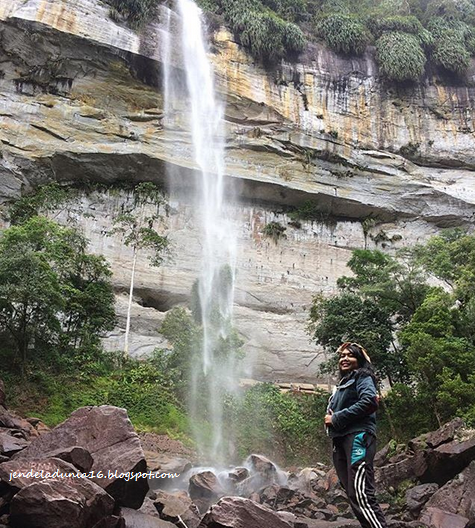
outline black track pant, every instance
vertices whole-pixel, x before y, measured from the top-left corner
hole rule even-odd
[[[363,528],[388,528],[384,516],[375,498],[374,475],[373,462],[376,450],[376,440],[374,436],[368,433],[360,432],[333,439],[333,460],[338,477],[347,494],[354,513]]]

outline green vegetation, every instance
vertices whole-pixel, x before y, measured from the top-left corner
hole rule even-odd
[[[426,57],[419,40],[416,35],[395,31],[385,33],[376,41],[377,57],[382,72],[388,79],[398,81],[417,81],[423,74],[426,62]]]
[[[117,355],[104,353],[100,338],[115,325],[114,297],[112,288],[110,267],[103,257],[89,254],[85,237],[74,227],[62,225],[43,214],[55,217],[77,197],[78,193],[55,184],[49,184],[18,200],[11,206],[8,215],[13,225],[1,234],[0,245],[0,377],[6,382],[10,405],[24,414],[37,416],[52,426],[66,419],[79,406],[109,404],[127,407],[132,421],[137,428],[186,436],[187,424],[183,408],[176,396],[171,375],[163,367],[163,357],[159,351],[147,362],[127,360],[119,366]],[[158,211],[156,188],[150,184],[141,184],[134,192],[134,205],[140,209],[142,204],[152,205]],[[127,232],[125,242],[156,245],[156,237],[148,223],[144,228]]]
[[[11,224],[16,225],[23,223],[35,216],[41,215],[45,215],[53,211],[57,211],[75,199],[76,193],[73,189],[60,186],[58,183],[51,183],[40,187],[35,193],[21,197],[12,204],[8,212],[8,217]]]
[[[317,202],[310,200],[308,200],[300,206],[295,208],[289,213],[289,217],[294,221],[303,220],[308,220],[312,221],[321,220],[322,216],[322,213],[318,206]]]
[[[281,239],[286,237],[285,233],[286,229],[282,224],[278,222],[272,221],[265,225],[263,232],[264,236],[272,239],[276,244]]]
[[[294,59],[303,50],[308,42],[320,38],[333,50],[344,55],[361,55],[370,43],[377,47],[377,58],[382,73],[387,79],[398,82],[417,81],[423,76],[427,62],[453,74],[463,77],[469,66],[470,58],[475,52],[475,6],[471,1],[439,0],[413,0],[409,2],[369,0],[357,3],[346,0],[198,0],[199,4],[205,12],[212,16],[214,24],[226,24],[234,33],[240,43],[248,49],[252,56],[266,64],[272,64],[284,58]],[[146,21],[151,19],[162,0],[103,0],[111,7],[110,15],[115,20],[138,28]]]
[[[463,416],[472,427],[475,423],[475,393],[470,389],[475,379],[475,235],[468,235],[458,230],[452,230],[431,239],[426,245],[401,252],[394,258],[378,251],[356,250],[348,264],[353,273],[353,277],[342,277],[338,282],[341,292],[338,296],[328,299],[316,297],[312,306],[310,328],[315,340],[329,351],[334,350],[339,343],[349,339],[364,343],[373,359],[380,375],[388,378],[392,388],[384,400],[383,423],[392,428],[399,439],[404,440],[438,426],[455,416]],[[431,275],[446,283],[446,288],[432,286],[428,282]]]
[[[6,383],[10,407],[16,409],[24,415],[38,417],[51,427],[63,422],[76,408],[89,405],[113,405],[126,408],[134,427],[139,431],[149,431],[178,437],[189,442],[188,423],[184,408],[174,393],[172,382],[160,366],[160,358],[153,357],[148,361],[127,360],[118,367],[118,359],[115,355],[96,350],[94,354],[88,352],[67,361],[60,361],[48,354],[38,355],[29,361],[26,371],[22,376],[8,364],[10,357],[8,350],[0,350],[1,363],[0,376]]]
[[[283,58],[293,59],[304,50],[308,41],[320,39],[336,52],[345,55],[362,55],[369,44],[375,44],[377,51],[376,57],[384,77],[395,82],[418,81],[423,77],[428,62],[444,71],[463,77],[468,69],[470,58],[475,52],[475,5],[468,0],[413,0],[409,2],[369,0],[360,3],[347,0],[198,0],[199,6],[212,17],[213,25],[225,24],[231,29],[240,43],[248,49],[251,55],[265,64],[275,63]],[[137,28],[152,17],[157,7],[164,0],[104,0],[111,8],[111,18]]]
[[[398,82],[419,80],[424,73],[426,61],[431,60],[433,64],[458,75],[464,75],[469,65],[470,57],[473,53],[475,12],[475,6],[469,2],[446,2],[438,0],[420,1],[416,0],[408,3],[370,1],[359,3],[352,3],[344,0],[335,4],[324,1],[317,16],[317,32],[331,48],[340,53],[360,55],[368,43],[375,43],[377,50],[377,59],[384,77]]]
[[[114,326],[115,317],[109,265],[103,258],[87,253],[87,239],[73,227],[57,224],[51,218],[75,197],[66,189],[52,185],[16,202],[9,212],[14,224],[3,232],[0,241],[0,376],[6,383],[11,406],[26,415],[35,415],[54,426],[83,405],[111,404],[126,408],[136,429],[166,433],[189,441],[190,427],[186,414],[192,376],[196,371],[203,334],[199,281],[192,286],[191,307],[169,310],[159,331],[169,340],[170,349],[158,350],[146,362],[124,358],[102,350],[100,337]],[[365,344],[380,374],[392,385],[381,411],[382,436],[402,441],[431,429],[460,414],[471,427],[475,425],[475,262],[475,236],[451,229],[422,246],[399,252],[395,258],[379,251],[355,250],[348,264],[353,275],[339,279],[340,294],[332,298],[316,297],[311,308],[310,330],[316,342],[324,346],[328,355],[344,340],[351,339]],[[285,464],[327,459],[327,445],[321,424],[327,395],[284,394],[268,383],[246,390],[241,396],[221,390],[226,402],[225,422],[226,438],[234,443],[237,460],[259,450]],[[217,362],[232,358],[236,366],[242,357],[242,340],[229,321],[221,321],[217,307],[227,298],[234,282],[231,268],[224,266],[214,280],[211,312],[215,315],[208,329]],[[164,200],[155,187],[144,183],[132,196],[136,210],[148,211],[152,218],[143,228],[151,230]],[[193,404],[199,412],[193,418],[202,431],[209,429],[209,415],[203,397],[211,380],[199,372],[193,381],[203,388]],[[295,218],[322,220],[316,202],[308,201],[294,212]],[[118,224],[126,242],[136,243],[141,227],[137,221]],[[377,222],[369,217],[361,223],[367,237]],[[275,221],[267,236],[282,235],[284,228]],[[434,276],[444,285],[434,287]],[[334,368],[335,360],[325,367]],[[223,322],[227,331],[220,331]]]
[[[418,81],[425,72],[425,65],[429,61],[446,71],[463,76],[468,68],[470,57],[475,51],[475,7],[471,1],[461,2],[438,0],[413,0],[409,2],[401,2],[369,0],[357,3],[346,0],[300,0],[294,3],[282,0],[201,0],[202,8],[221,19],[230,27],[242,44],[248,48],[253,56],[266,62],[273,62],[303,50],[307,41],[319,38],[335,51],[345,55],[361,55],[369,44],[376,44],[378,61],[384,77],[397,82]]]
[[[86,239],[73,227],[61,225],[42,214],[54,217],[78,195],[55,184],[40,188],[36,193],[15,202],[9,211],[16,224],[4,231],[0,240],[0,376],[5,381],[10,407],[25,415],[38,417],[51,427],[63,421],[76,409],[83,406],[108,404],[126,408],[136,430],[168,434],[190,443],[191,429],[186,411],[191,390],[192,371],[196,374],[203,333],[198,281],[193,285],[191,309],[175,308],[168,312],[159,330],[170,342],[170,349],[158,350],[145,362],[122,357],[121,352],[107,353],[101,348],[100,335],[113,327],[115,318],[109,266],[103,258],[88,254]],[[252,452],[261,451],[283,463],[307,463],[328,458],[326,438],[320,426],[327,395],[282,394],[274,385],[259,385],[240,395],[223,393],[226,403],[225,426],[229,439],[234,442],[236,461],[241,461]],[[152,228],[164,199],[152,185],[144,184],[132,190],[133,211],[123,210],[116,223],[116,229],[123,236],[124,244],[142,244],[144,233]],[[226,298],[233,283],[232,270],[223,266],[213,285],[216,318],[212,320],[209,336],[218,362],[234,358],[235,364],[242,358],[242,341],[235,329],[229,326],[224,334],[217,331],[221,322],[217,306]],[[198,372],[194,382],[204,387],[195,403],[197,427],[205,432],[210,429],[204,393],[210,380]],[[152,221],[141,222],[155,211]]]
[[[16,349],[18,361],[24,365],[27,361],[29,348],[55,347],[58,352],[68,349],[79,351],[84,348],[97,346],[101,334],[114,326],[113,292],[110,280],[111,272],[103,257],[90,255],[86,252],[87,242],[81,234],[74,229],[61,226],[46,218],[37,216],[29,219],[21,225],[12,226],[4,232],[0,240],[0,332],[4,332]]]
[[[242,459],[252,452],[272,453],[275,461],[285,464],[310,464],[316,460],[329,463],[329,454],[328,439],[323,429],[321,418],[324,414],[329,394],[321,392],[314,395],[282,393],[273,384],[259,384],[245,392],[242,397],[228,396],[225,407],[226,427],[232,432],[230,436],[234,439],[238,452],[238,459]]]
[[[130,281],[129,296],[124,344],[124,356],[128,356],[131,312],[133,298],[136,264],[139,252],[146,249],[149,254],[149,261],[152,266],[159,267],[168,251],[169,241],[167,237],[159,233],[157,229],[162,218],[160,214],[160,207],[166,203],[164,196],[154,184],[149,182],[143,182],[133,188],[133,204],[125,210],[125,208],[114,220],[114,228],[109,235],[121,235],[125,246],[132,247],[132,268]]]
[[[151,18],[160,0],[104,0],[104,2],[111,6],[110,13],[111,18],[118,22],[124,22],[136,29],[140,27],[144,23]]]
[[[303,33],[299,27],[287,19],[298,19],[296,11],[298,3],[293,7],[290,2],[271,2],[255,0],[219,0],[217,4],[217,8],[243,45],[248,48],[253,56],[265,62],[275,62],[289,53],[297,53],[303,50],[306,40]]]
[[[434,63],[448,71],[457,74],[463,74],[467,69],[470,63],[470,57],[473,52],[473,29],[463,22],[448,21],[443,18],[436,18],[430,21],[429,27],[434,38],[432,56]]]
[[[360,55],[365,51],[370,39],[370,35],[363,22],[357,16],[335,13],[324,16],[319,26],[318,33],[325,41],[330,48],[339,53],[350,55]]]

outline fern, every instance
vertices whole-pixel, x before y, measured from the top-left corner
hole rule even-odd
[[[426,57],[419,40],[415,35],[395,31],[385,33],[376,41],[377,57],[381,71],[388,79],[396,81],[417,81],[423,74],[426,62]]]
[[[360,55],[364,52],[369,41],[369,35],[367,30],[359,18],[349,15],[336,13],[324,17],[321,21],[321,25],[318,31],[325,41],[334,51],[349,55]]]

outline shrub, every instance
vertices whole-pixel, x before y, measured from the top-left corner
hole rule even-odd
[[[381,71],[388,79],[400,82],[408,80],[414,81],[419,79],[423,73],[426,62],[426,57],[418,38],[415,35],[393,31],[384,34],[376,41],[377,58]]]
[[[287,229],[278,222],[273,221],[269,223],[264,227],[263,232],[264,236],[272,239],[276,244],[280,238],[286,238],[285,231]]]
[[[242,44],[250,49],[252,55],[265,61],[274,61],[280,58],[284,55],[283,37],[284,31],[284,24],[278,17],[265,13],[258,13],[254,12],[246,17],[244,26],[239,36]]]
[[[222,4],[225,18],[231,25],[234,32],[239,38],[242,44],[248,48],[253,56],[265,62],[274,62],[280,59],[288,52],[299,52],[303,50],[306,40],[303,33],[297,25],[287,22],[270,9],[266,9],[260,2],[251,0],[240,2],[236,0],[223,0]]]
[[[428,20],[439,17],[443,17],[447,20],[463,20],[469,23],[475,23],[475,7],[470,0],[433,0],[428,3],[425,15]]]
[[[318,393],[313,395],[301,394],[283,394],[273,384],[264,383],[248,389],[240,398],[230,395],[226,398],[224,419],[226,427],[231,433],[240,458],[244,458],[254,452],[259,452],[282,464],[308,464],[316,460],[328,462],[328,440],[321,424],[321,418],[324,414],[328,397],[327,393]]]
[[[423,27],[419,20],[414,16],[390,16],[392,17],[380,18],[371,20],[371,28],[375,33],[378,36],[387,31],[398,31],[413,34],[418,34],[423,31]]]
[[[263,4],[277,13],[285,19],[294,21],[298,21],[306,18],[307,8],[305,0],[262,0]]]
[[[359,18],[350,15],[338,14],[332,14],[323,18],[319,33],[325,41],[334,51],[349,55],[361,55],[365,50],[369,40],[368,35],[368,31]]]
[[[465,35],[465,45],[467,50],[470,54],[471,55],[475,55],[475,28],[471,27],[469,27]]]
[[[447,32],[445,38],[440,40],[435,43],[433,55],[432,56],[434,63],[453,73],[462,74],[466,72],[470,64],[470,55],[465,47],[464,43],[453,34]]]
[[[464,74],[470,65],[470,55],[469,50],[475,50],[475,37],[474,30],[462,22],[456,21],[450,21],[440,17],[432,19],[428,26],[434,39],[432,58],[435,64],[442,67],[448,71],[458,74]]]
[[[113,19],[117,21],[119,17],[119,15],[123,17],[125,21],[134,27],[138,27],[151,17],[155,8],[158,3],[158,0],[105,0],[105,2],[111,6],[111,10],[110,14]]]
[[[285,27],[283,37],[283,43],[284,47],[287,52],[299,52],[303,51],[306,43],[306,39],[303,33],[300,28],[296,25],[292,23],[288,23]]]

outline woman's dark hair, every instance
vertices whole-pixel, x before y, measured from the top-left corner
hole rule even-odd
[[[373,381],[377,384],[377,379],[372,364],[369,359],[368,355],[362,346],[356,343],[345,343],[339,347],[338,352],[345,350],[349,350],[352,354],[357,360],[358,364],[358,375],[368,375],[372,377]],[[342,374],[340,371],[340,377]]]

